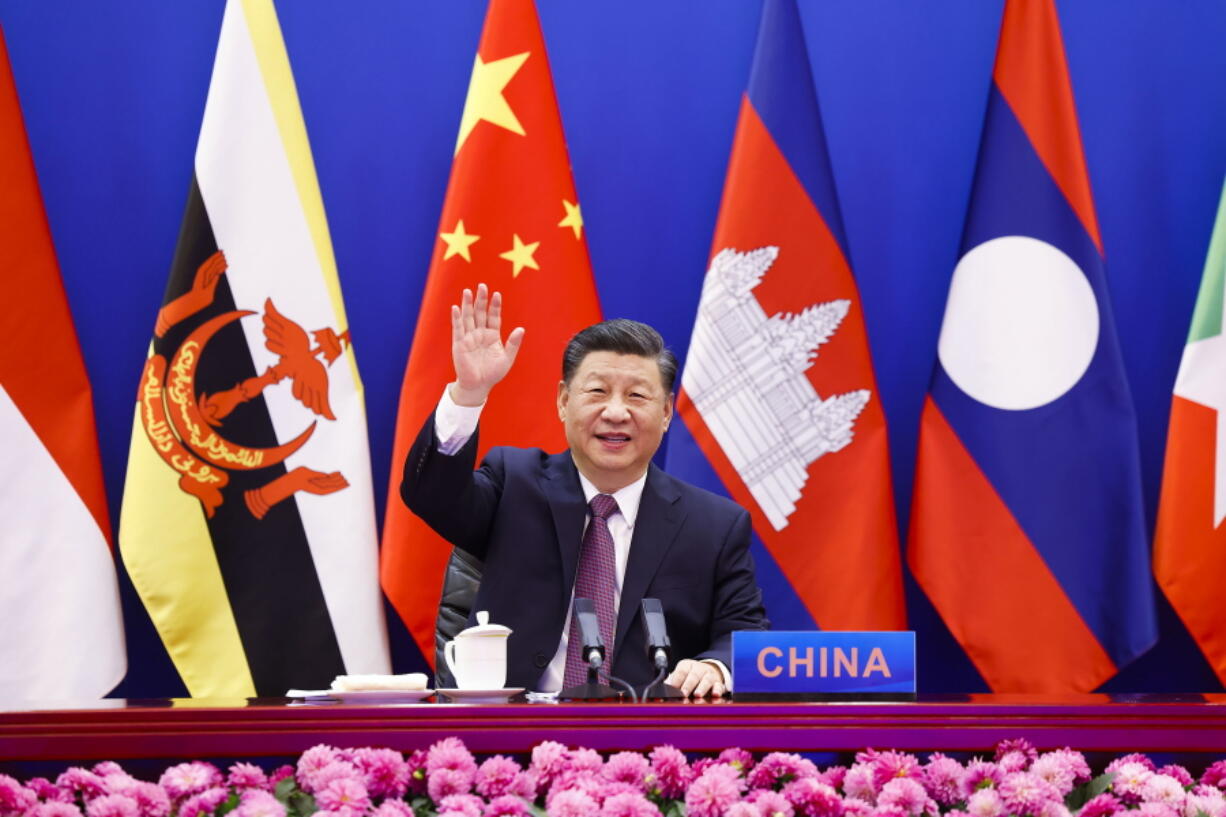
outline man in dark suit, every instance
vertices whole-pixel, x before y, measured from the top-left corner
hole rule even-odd
[[[406,504],[444,538],[485,562],[474,610],[490,610],[491,620],[510,627],[508,685],[554,691],[577,675],[578,633],[569,620],[574,595],[594,596],[602,628],[613,645],[604,670],[641,688],[656,675],[647,653],[640,603],[645,596],[662,600],[674,654],[682,658],[666,680],[689,696],[723,695],[727,689],[732,630],[768,627],[749,551],[749,515],[733,502],[670,477],[651,463],[672,418],[676,360],[653,328],[633,321],[607,321],[582,330],[567,344],[556,404],[570,450],[552,456],[538,449],[494,448],[474,472],[477,417],[490,391],[509,371],[525,335],[522,327],[501,338],[501,297],[480,285],[475,294],[465,289],[461,305],[452,307],[454,380],[419,434],[406,460],[401,493]]]

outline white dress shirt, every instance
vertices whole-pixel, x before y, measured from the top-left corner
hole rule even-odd
[[[607,522],[614,543],[616,566],[616,580],[615,613],[620,610],[620,595],[623,585],[635,524],[646,479],[645,472],[642,477],[612,494],[617,503],[618,510],[609,516]],[[471,407],[457,405],[452,399],[446,386],[435,413],[435,426],[438,450],[445,455],[453,455],[461,449],[476,430],[483,406]],[[573,599],[573,587],[558,647],[536,688],[542,692],[557,692],[562,688],[566,659]],[[578,474],[587,504],[600,492],[583,474]],[[720,671],[726,686],[730,689],[728,670],[720,661],[710,660]],[[585,528],[591,517],[589,512],[586,518]]]

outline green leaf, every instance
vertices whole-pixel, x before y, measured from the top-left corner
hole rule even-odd
[[[278,782],[274,791],[274,797],[283,804],[286,804],[291,793],[297,789],[296,782],[293,777],[288,777]]]
[[[234,791],[230,795],[216,810],[214,813],[217,817],[221,817],[236,808],[241,800],[238,792]]]
[[[413,798],[408,802],[416,817],[434,817],[437,813],[433,807],[433,803],[428,797],[419,795]]]
[[[1078,787],[1069,792],[1065,799],[1065,806],[1074,813],[1080,809],[1092,798],[1103,793],[1109,788],[1115,777],[1115,773],[1105,773]]]
[[[528,803],[525,801],[527,803],[529,811],[534,817],[547,817],[547,813],[545,809],[533,803]]]
[[[668,802],[662,812],[664,817],[685,817],[686,812],[684,802],[679,800],[673,800]]]
[[[318,810],[315,800],[311,795],[300,790],[296,790],[289,795],[286,803],[287,809],[287,817],[308,817]]]

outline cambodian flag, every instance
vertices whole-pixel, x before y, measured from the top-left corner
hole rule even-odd
[[[996,691],[1086,691],[1096,687],[1154,644],[1156,628],[1143,515],[1136,421],[1118,347],[1106,283],[1103,252],[1053,0],[1007,0],[959,263],[953,273],[930,391],[922,415],[908,556],[914,574],[987,683]]]
[[[770,618],[776,627],[866,630],[901,629],[905,624],[900,558],[890,478],[885,421],[874,376],[858,290],[847,259],[846,242],[796,0],[766,0],[748,90],[743,100],[717,227],[678,400],[679,422],[669,436],[668,467],[676,475],[732,497],[750,511],[756,536],[755,556]]]

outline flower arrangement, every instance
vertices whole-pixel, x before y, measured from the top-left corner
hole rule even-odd
[[[1197,780],[1181,765],[1157,766],[1145,755],[1131,754],[1116,759],[1096,778],[1081,753],[1067,749],[1040,753],[1024,739],[1001,742],[992,759],[977,758],[964,763],[936,752],[924,759],[905,752],[865,750],[850,765],[821,768],[797,754],[771,753],[759,759],[737,747],[693,761],[673,746],[660,746],[648,753],[618,752],[605,758],[590,748],[569,748],[550,740],[535,747],[526,766],[501,755],[478,761],[458,738],[449,738],[406,756],[392,749],[313,747],[300,756],[296,767],[285,765],[269,773],[254,764],[236,763],[225,772],[203,761],[170,766],[156,783],[137,780],[113,762],[68,769],[54,781],[38,777],[23,783],[0,774],[0,817],[542,817],[979,817],[1226,817],[1226,760],[1215,762]]]

